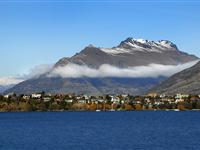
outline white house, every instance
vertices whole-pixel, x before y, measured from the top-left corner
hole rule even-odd
[[[176,97],[177,98],[181,99],[182,98],[188,98],[190,96],[187,94],[177,94]]]
[[[10,95],[8,94],[3,96],[5,97],[3,98],[9,98]]]
[[[14,93],[10,93],[6,95],[4,95],[4,98],[9,98],[9,97],[14,95]]]
[[[176,100],[176,102],[183,102],[184,100],[184,98],[188,98],[190,96],[187,94],[177,94],[175,98]]]
[[[28,95],[24,95],[23,98],[25,100],[29,100],[30,98],[30,96]]]
[[[165,94],[161,94],[160,97],[161,98],[165,98],[167,96]]]
[[[73,99],[67,99],[63,101],[67,102],[65,103],[73,103]]]
[[[43,98],[44,102],[49,102],[51,99],[51,97],[45,97]]]
[[[110,96],[111,98],[111,102],[116,103],[120,103],[120,98],[115,96]]]
[[[42,94],[38,93],[33,93],[31,96],[32,98],[39,99],[42,97]]]
[[[86,104],[87,102],[87,101],[83,99],[79,99],[78,102],[79,103]]]

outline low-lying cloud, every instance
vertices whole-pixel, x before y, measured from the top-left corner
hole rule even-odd
[[[22,78],[27,79],[36,78],[40,77],[40,76],[45,74],[51,71],[53,67],[53,65],[51,64],[40,64],[42,65],[38,65],[32,68],[26,73],[21,76]]]
[[[196,64],[197,62],[198,61],[193,61],[188,63],[177,65],[168,65],[154,64],[150,64],[146,66],[140,66],[124,68],[119,68],[108,64],[104,64],[102,65],[97,69],[91,68],[87,66],[80,65],[74,64],[69,64],[65,66],[61,66],[59,67],[53,68],[53,65],[39,65],[29,70],[26,74],[20,75],[16,77],[0,77],[0,86],[5,86],[17,84],[25,80],[33,78],[37,78],[41,76],[42,75],[46,74],[47,77],[52,77],[73,78],[88,77],[93,78],[114,77],[125,77],[138,78],[155,77],[163,76],[168,77],[174,74],[192,66]]]
[[[6,77],[0,77],[0,86],[3,86],[14,85],[24,81],[25,80],[35,78],[37,78],[46,73],[50,71],[51,71],[51,70],[53,66],[54,65],[45,64],[41,64],[43,65],[39,65],[32,68],[27,72],[22,74],[23,75],[19,75],[15,77],[14,76]]]
[[[17,84],[25,80],[22,79],[13,77],[0,77],[0,85],[4,86],[13,85]]]
[[[177,65],[170,65],[154,64],[150,64],[146,66],[140,66],[124,68],[120,68],[106,64],[101,65],[98,69],[89,68],[88,66],[82,66],[75,64],[69,64],[65,66],[61,66],[53,69],[48,75],[48,77],[53,77],[72,78],[89,77],[93,78],[100,77],[126,77],[139,78],[152,77],[156,77],[163,76],[168,77],[174,74],[192,66],[196,64],[197,62],[198,61],[193,61],[188,63]]]

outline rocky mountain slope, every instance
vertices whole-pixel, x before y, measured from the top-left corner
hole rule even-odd
[[[199,95],[200,93],[200,62],[194,66],[192,67],[182,71],[174,75],[163,82],[149,91],[154,92],[156,92],[162,94],[162,93],[170,95],[174,95],[178,93],[191,94],[195,94]]]
[[[30,94],[34,92],[37,92],[44,91],[48,93],[67,93],[86,94],[92,95],[113,94],[129,94],[140,95],[146,92],[146,90],[153,87],[154,85],[159,83],[165,79],[164,77],[154,78],[100,78],[64,78],[59,77],[55,78],[45,78],[31,79],[20,83],[14,87],[6,91],[5,93],[14,92],[18,94]]]
[[[63,58],[58,61],[54,67],[67,65],[68,63],[72,63],[82,65],[86,65],[93,68],[97,68],[101,65],[104,64],[108,64],[119,67],[124,68],[131,66],[143,66],[153,63],[157,64],[172,65],[176,65],[182,63],[184,63],[198,59],[194,55],[190,55],[179,50],[178,49],[176,45],[171,42],[166,40],[156,41],[151,41],[140,39],[127,38],[127,39],[121,42],[117,47],[109,48],[98,48],[91,45],[85,48],[79,53],[70,58]]]
[[[124,68],[138,66],[145,66],[154,63],[154,64],[171,65],[177,65],[196,60],[198,59],[196,56],[185,53],[179,50],[176,45],[171,42],[166,40],[156,41],[152,41],[140,39],[127,38],[127,39],[121,42],[118,46],[111,48],[98,48],[91,45],[85,48],[79,53],[69,58],[62,58],[54,65],[54,69],[63,66],[70,64],[76,64],[82,66],[87,66],[91,68],[97,69],[104,64],[108,64],[120,68]],[[6,93],[10,92],[23,93],[29,93],[43,91],[53,93],[64,93],[103,94],[120,94],[127,93],[135,95],[138,94],[143,94],[155,85],[159,83],[164,79],[163,77],[153,78],[145,77],[147,78],[115,77],[108,77],[100,78],[96,77],[92,78],[84,77],[73,78],[55,77],[49,77],[44,74],[38,78],[30,79],[21,83],[6,91]]]
[[[12,84],[10,85],[0,85],[0,94],[7,90],[8,89],[12,88],[14,85]]]

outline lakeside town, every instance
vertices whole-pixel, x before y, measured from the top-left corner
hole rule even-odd
[[[200,95],[177,94],[173,96],[168,96],[163,94],[159,95],[155,93],[150,93],[144,96],[119,95],[92,96],[85,95],[65,94],[45,94],[45,91],[40,93],[35,93],[28,95],[16,95],[15,93],[11,93],[6,95],[0,95],[0,112],[18,112],[23,111],[21,112],[32,111],[123,111],[146,110],[172,110],[176,111],[185,110],[200,110]]]

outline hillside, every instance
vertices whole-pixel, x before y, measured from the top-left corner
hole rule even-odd
[[[173,95],[178,93],[195,94],[199,95],[200,93],[200,62],[199,62],[194,66],[192,67],[182,71],[174,75],[163,82],[157,86],[150,90],[151,92],[164,93],[169,95]]]

